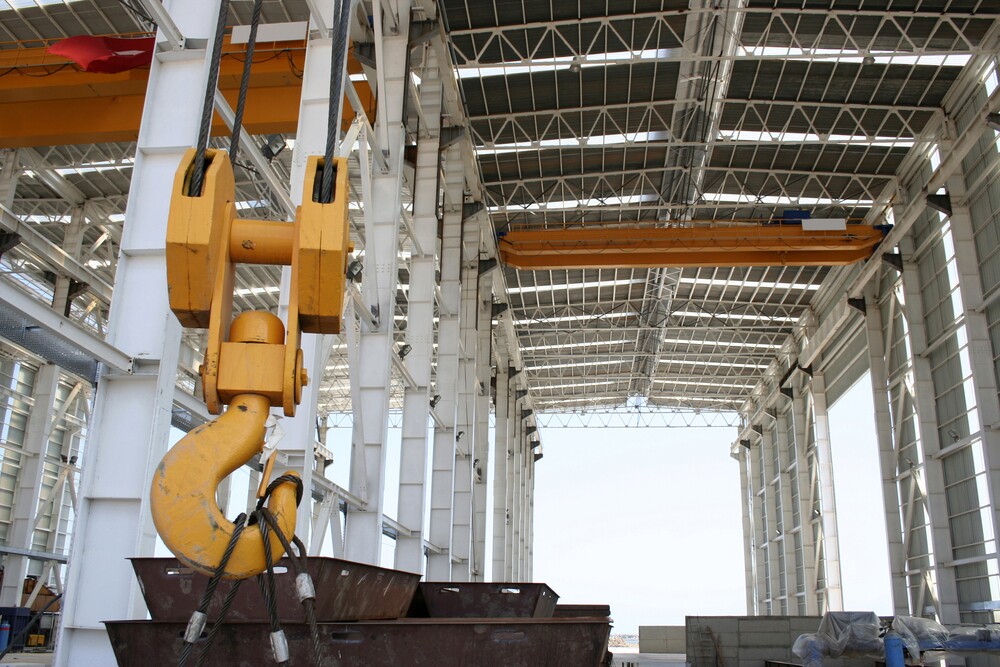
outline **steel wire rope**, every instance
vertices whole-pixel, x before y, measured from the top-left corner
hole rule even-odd
[[[229,6],[229,0],[221,0],[213,45],[213,50],[210,62],[208,79],[206,87],[194,161],[188,195],[192,197],[201,196],[204,177],[204,162],[211,129],[211,123],[214,112],[214,106],[215,92],[217,88],[222,55],[222,46]]]
[[[181,667],[185,666],[195,642],[200,638],[207,619],[207,611],[226,566],[230,559],[240,536],[246,524],[247,514],[241,513],[234,522],[235,527],[219,564],[210,578],[197,610],[193,612],[184,634],[184,642],[178,664]],[[200,665],[211,643],[203,648],[198,663]],[[220,616],[215,625],[221,625],[224,616]]]
[[[257,39],[257,35],[261,14],[262,0],[254,0],[250,28],[246,50],[246,54],[243,65],[240,85],[230,140],[230,159],[232,166],[236,167],[240,144],[240,138],[249,86],[249,80]]]
[[[343,77],[345,66],[350,8],[353,0],[341,0],[332,34],[330,86],[329,91],[328,120],[323,169],[319,197],[319,203],[331,203],[333,196],[333,159],[339,135],[339,119],[343,102]]]

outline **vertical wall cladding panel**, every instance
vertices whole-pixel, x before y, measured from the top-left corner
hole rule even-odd
[[[975,407],[968,404],[964,382],[966,373],[959,354],[958,343],[955,336],[949,336],[946,340],[931,352],[930,360],[935,391],[937,398],[936,405],[940,440],[944,445],[961,439],[970,435],[969,410]]]
[[[952,287],[947,270],[947,259],[943,243],[939,240],[935,240],[924,254],[920,256],[917,262],[922,300],[924,308],[927,340],[930,346],[953,324],[955,317],[951,299]],[[936,225],[940,228],[940,222],[936,220]]]

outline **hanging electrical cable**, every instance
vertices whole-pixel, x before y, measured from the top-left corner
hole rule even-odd
[[[188,191],[189,196],[200,197],[203,185],[205,168],[205,157],[211,130],[211,122],[214,112],[214,106],[215,92],[217,87],[222,54],[222,46],[229,5],[229,0],[221,0],[213,46],[213,50],[209,68],[209,77],[206,86],[205,95],[190,184]]]
[[[229,153],[231,164],[235,169],[239,149],[243,118],[249,86],[249,79],[255,51],[258,28],[261,16],[262,0],[254,0],[250,29],[243,66],[240,85],[231,136]]]
[[[345,66],[351,0],[342,0],[338,9],[332,37],[333,41],[331,59],[331,69],[327,135],[324,156],[324,165],[319,196],[319,203],[328,203],[332,201],[333,193],[334,170],[327,167],[333,164],[333,158],[339,134],[339,121],[343,98],[343,77]]]

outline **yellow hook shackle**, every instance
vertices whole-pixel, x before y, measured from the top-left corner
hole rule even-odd
[[[227,411],[217,420],[199,426],[173,446],[164,457],[155,471],[151,491],[151,509],[156,529],[166,545],[182,563],[201,573],[211,575],[219,565],[236,527],[222,513],[216,499],[217,488],[223,479],[263,450],[265,431],[271,400],[261,394],[243,393],[232,398]],[[266,568],[264,544],[260,531],[252,526],[240,535],[222,576],[227,579],[244,579],[260,573]],[[258,344],[280,344],[285,334],[280,320],[270,313],[252,312],[241,314],[233,323],[230,336],[234,344],[253,347]],[[274,513],[280,530],[289,541],[296,531],[297,487],[292,481],[277,486],[269,498],[268,509]],[[239,355],[245,372],[251,375],[267,372],[267,359],[260,359],[251,352]],[[277,535],[272,530],[268,536],[274,561],[280,558],[284,549]]]

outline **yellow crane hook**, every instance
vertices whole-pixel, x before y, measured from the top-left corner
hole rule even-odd
[[[350,251],[347,159],[338,158],[328,166],[318,155],[308,158],[301,205],[293,221],[244,220],[236,217],[234,175],[225,151],[207,150],[204,186],[199,196],[188,193],[195,152],[188,150],[175,175],[166,239],[168,286],[171,308],[185,327],[209,328],[201,371],[203,397],[210,414],[221,414],[223,405],[230,405],[218,420],[196,428],[167,452],[154,474],[151,491],[151,510],[156,528],[166,545],[180,561],[199,572],[212,575],[220,565],[236,528],[219,509],[216,497],[218,485],[225,477],[262,451],[269,408],[283,408],[284,415],[293,417],[307,379],[300,345],[301,333],[339,334],[347,262]],[[287,309],[287,331],[279,318],[269,312],[245,312],[232,319],[236,264],[274,264],[292,267]],[[238,537],[222,577],[240,580],[261,573],[266,567],[264,539],[258,530],[246,530]],[[289,541],[294,535],[299,488],[294,472],[285,474],[296,480],[277,484],[268,500],[268,508],[275,516],[279,529]],[[334,172],[334,200],[325,203],[317,200],[317,179],[327,167]],[[273,530],[268,537],[271,554],[276,561],[285,551]]]
[[[182,563],[203,574],[211,575],[219,565],[235,530],[235,525],[226,519],[218,505],[216,495],[219,482],[263,450],[266,421],[269,415],[270,399],[259,394],[245,393],[237,396],[230,402],[228,410],[217,420],[199,426],[173,446],[164,457],[155,472],[150,496],[152,513],[157,530],[166,545]],[[246,312],[233,321],[230,336],[231,342],[247,344],[281,344],[284,337],[283,325],[275,315],[264,312]],[[228,579],[242,579],[257,575],[265,569],[263,538],[258,530],[245,530],[239,537],[222,576]],[[288,540],[295,534],[297,499],[297,488],[295,482],[286,482],[277,486],[269,498],[268,508],[276,517],[278,526]],[[273,530],[268,537],[275,560],[285,551]],[[244,358],[252,364],[252,354]]]

